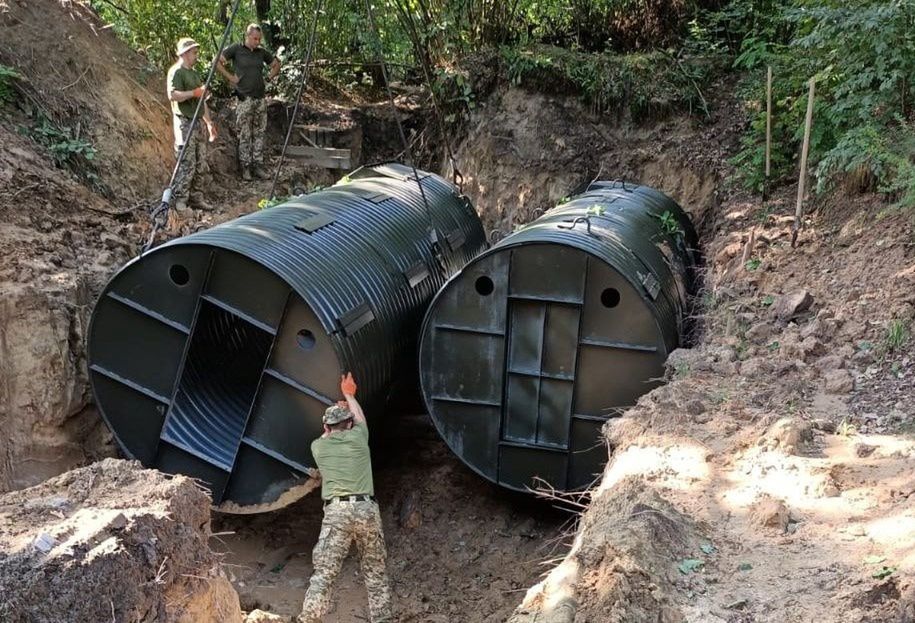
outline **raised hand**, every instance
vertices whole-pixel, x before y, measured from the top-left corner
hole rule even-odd
[[[340,385],[343,395],[347,397],[351,396],[355,396],[357,390],[357,386],[355,381],[352,376],[351,372],[346,373],[348,374],[341,376],[341,383]]]

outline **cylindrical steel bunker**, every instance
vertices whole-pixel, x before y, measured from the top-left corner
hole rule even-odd
[[[420,171],[428,212],[410,167],[388,164],[360,169],[341,184],[164,244],[127,264],[107,283],[93,313],[88,340],[88,360],[92,387],[98,407],[124,452],[147,466],[197,477],[211,486],[213,501],[223,510],[242,512],[292,501],[305,486],[313,464],[309,443],[322,433],[322,411],[339,398],[340,373],[350,369],[359,383],[359,399],[368,406],[379,405],[396,374],[410,367],[408,360],[425,307],[447,278],[486,247],[482,225],[468,200],[440,177]]]
[[[696,232],[684,211],[668,196],[648,187],[614,182],[594,182],[579,194],[506,238],[468,264],[439,291],[426,314],[420,341],[420,377],[423,396],[436,428],[452,450],[471,468],[490,480],[511,489],[524,490],[538,485],[537,478],[560,490],[578,490],[588,485],[601,470],[607,455],[600,437],[600,426],[620,408],[628,406],[659,383],[667,354],[680,343],[690,297],[695,293],[699,258]]]

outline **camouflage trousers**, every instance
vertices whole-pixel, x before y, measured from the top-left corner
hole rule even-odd
[[[332,586],[354,541],[361,558],[361,569],[367,589],[369,612],[372,623],[392,622],[390,589],[386,569],[386,552],[379,509],[375,501],[334,501],[326,506],[320,536],[313,552],[314,571],[307,590],[299,620],[305,623],[314,623],[330,610],[332,603]]]
[[[203,121],[199,120],[193,136],[189,136],[191,120],[187,118],[173,115],[173,127],[175,142],[175,152],[176,160],[186,142],[188,146],[183,160],[178,169],[173,186],[173,201],[187,200],[196,177],[204,176],[209,174],[209,167],[207,163],[207,142]]]
[[[247,98],[238,101],[236,112],[236,127],[238,139],[238,147],[239,161],[242,167],[249,167],[253,165],[261,165],[263,161],[263,149],[267,118],[266,98]]]

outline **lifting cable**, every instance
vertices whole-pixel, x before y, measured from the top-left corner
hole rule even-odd
[[[463,183],[464,179],[462,174],[457,167],[456,159],[453,152],[451,142],[445,126],[444,118],[441,111],[432,81],[430,68],[427,63],[426,55],[417,49],[416,55],[419,59],[421,67],[423,71],[425,81],[429,89],[432,104],[435,117],[441,133],[452,172],[452,180],[454,185],[458,187],[460,193],[463,194]]]
[[[382,77],[388,97],[391,110],[397,125],[407,158],[418,186],[429,222],[430,228],[430,241],[435,248],[438,244],[438,233],[435,227],[425,191],[415,166],[411,148],[406,136],[398,114],[394,97],[391,88],[382,46],[382,42],[371,5],[371,0],[365,0],[364,3],[371,28],[375,36],[377,59],[382,72]]]
[[[147,241],[141,248],[140,252],[141,256],[151,248],[159,231],[167,224],[174,183],[179,169],[183,161],[196,129],[198,120],[201,115],[210,86],[213,79],[218,61],[224,50],[231,32],[240,4],[240,0],[235,0],[231,14],[224,30],[221,42],[209,70],[204,86],[204,95],[198,99],[197,105],[189,127],[187,138],[182,146],[177,158],[168,184],[163,192],[160,205],[151,212],[150,217],[152,227]]]
[[[268,198],[273,201],[275,194],[276,186],[280,172],[284,162],[287,149],[295,123],[303,94],[307,81],[315,45],[316,35],[316,30],[320,13],[323,7],[323,0],[316,0],[315,5],[315,11],[302,74],[295,98],[295,103],[279,159],[272,181],[270,191]]]

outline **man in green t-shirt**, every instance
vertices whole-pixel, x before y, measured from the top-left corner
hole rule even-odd
[[[333,600],[331,593],[333,583],[340,571],[351,544],[355,542],[362,558],[361,565],[367,589],[370,619],[372,623],[392,622],[390,589],[386,569],[386,553],[379,508],[375,500],[366,420],[359,404],[355,399],[356,385],[350,373],[341,380],[341,389],[346,401],[328,408],[323,416],[324,434],[311,444],[312,453],[321,475],[324,516],[318,542],[314,549],[312,560],[314,569],[298,620],[302,623],[316,623],[329,611]]]
[[[217,134],[207,106],[204,100],[201,114],[202,124],[198,122],[194,136],[190,135],[190,125],[200,99],[206,97],[206,90],[200,77],[193,69],[198,57],[199,46],[193,39],[183,38],[178,41],[176,52],[179,60],[169,69],[167,76],[167,95],[172,107],[175,154],[177,158],[183,146],[187,145],[185,155],[179,167],[172,187],[175,210],[181,215],[187,215],[189,198],[198,209],[211,209],[198,193],[191,194],[191,188],[196,175],[205,173],[209,170],[206,164],[206,137],[202,137],[202,127],[207,127],[209,142],[215,141]]]
[[[279,74],[280,62],[271,52],[260,46],[263,31],[258,24],[250,24],[246,29],[244,43],[230,45],[220,56],[217,66],[218,70],[234,88],[238,101],[236,109],[236,125],[238,140],[238,157],[243,179],[247,181],[252,179],[252,175],[262,179],[266,177],[263,167],[263,147],[267,118],[265,91],[266,87],[263,72],[264,66],[269,66],[268,80],[272,80]],[[234,74],[225,69],[227,60],[233,62]]]

